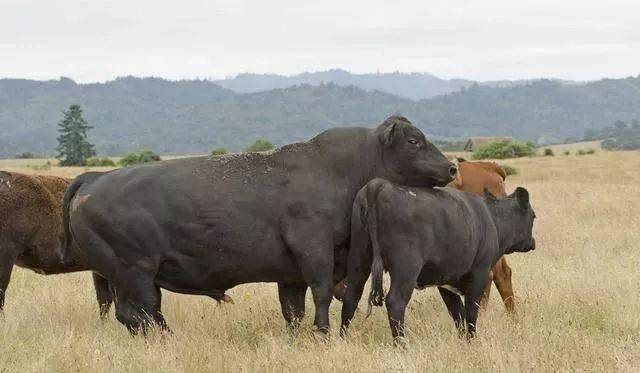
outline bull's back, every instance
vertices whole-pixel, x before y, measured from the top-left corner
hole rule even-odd
[[[282,241],[279,218],[283,207],[279,202],[279,190],[268,191],[273,180],[247,185],[251,175],[240,174],[237,168],[223,169],[212,167],[219,163],[204,158],[177,162],[170,162],[113,171],[80,188],[71,204],[72,230],[77,232],[89,226],[90,233],[108,245],[110,252],[89,259],[99,266],[112,255],[131,263],[147,258],[161,261],[158,278],[163,287],[184,292],[203,287],[207,283],[225,284],[231,286],[239,281],[236,275],[243,275],[242,281],[280,279],[300,275]],[[81,246],[89,246],[91,238],[75,234]],[[231,269],[243,262],[244,275]],[[274,268],[293,268],[293,270],[277,272]],[[247,277],[246,273],[255,274],[255,279]],[[277,174],[277,170],[271,170],[271,174]],[[262,172],[258,167],[252,170]]]

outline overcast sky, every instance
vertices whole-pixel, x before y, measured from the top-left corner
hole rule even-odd
[[[245,72],[291,74],[339,67],[355,72],[429,72],[445,78],[457,77],[486,80],[550,77],[579,80],[640,75],[640,0],[575,1],[455,0],[380,1],[372,0],[324,0],[311,2],[274,0],[255,1],[143,0],[98,0],[82,1],[60,0],[0,0],[0,77],[48,79],[66,76],[82,82],[103,81],[122,75],[157,76],[168,78],[219,78]]]

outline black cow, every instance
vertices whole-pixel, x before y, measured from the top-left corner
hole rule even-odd
[[[382,306],[384,295],[382,285],[383,270],[388,269],[392,280],[386,300],[387,311],[394,342],[404,343],[404,313],[415,287],[437,286],[442,298],[458,329],[466,328],[468,337],[474,336],[480,297],[492,267],[501,256],[514,252],[526,252],[535,248],[532,230],[535,214],[530,204],[527,190],[520,187],[511,195],[498,200],[485,189],[485,198],[450,188],[429,189],[400,186],[385,180],[375,179],[368,183],[358,194],[354,203],[352,216],[351,246],[348,258],[348,288],[343,302],[341,334],[346,331],[358,305],[367,279],[372,272],[372,287],[368,305]],[[464,308],[459,295],[464,295]]]
[[[327,130],[307,142],[291,144],[269,153],[250,153],[219,157],[200,157],[167,161],[110,171],[88,185],[72,184],[65,197],[68,214],[63,215],[62,229],[86,252],[90,268],[113,284],[116,290],[116,317],[132,331],[145,330],[150,321],[166,328],[161,311],[161,288],[180,293],[219,296],[227,289],[240,284],[254,282],[278,282],[283,315],[290,325],[303,316],[306,287],[310,285],[316,307],[315,326],[325,333],[329,327],[328,308],[331,301],[334,280],[334,251],[348,246],[352,202],[358,190],[374,177],[384,177],[403,185],[442,186],[454,179],[456,167],[405,118],[394,116],[375,128],[338,128]],[[339,280],[345,273],[335,276]]]

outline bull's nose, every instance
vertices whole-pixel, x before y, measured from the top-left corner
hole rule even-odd
[[[452,179],[454,179],[455,178],[458,171],[457,166],[453,165],[452,164],[449,168],[449,174]]]

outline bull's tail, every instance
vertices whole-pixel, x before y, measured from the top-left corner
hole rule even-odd
[[[368,311],[369,316],[373,305],[378,306],[382,306],[384,301],[383,276],[384,268],[384,264],[378,239],[377,216],[377,208],[376,199],[382,186],[386,181],[380,179],[376,179],[367,185],[366,194],[367,202],[366,225],[369,235],[369,239],[371,243],[373,257],[371,271],[371,289],[368,301],[369,306]]]
[[[89,172],[81,175],[74,179],[70,185],[67,188],[64,195],[61,208],[62,206],[61,226],[59,232],[59,242],[58,253],[60,260],[64,263],[73,240],[70,228],[70,206],[79,188],[88,181],[92,181],[103,173],[95,172]]]

